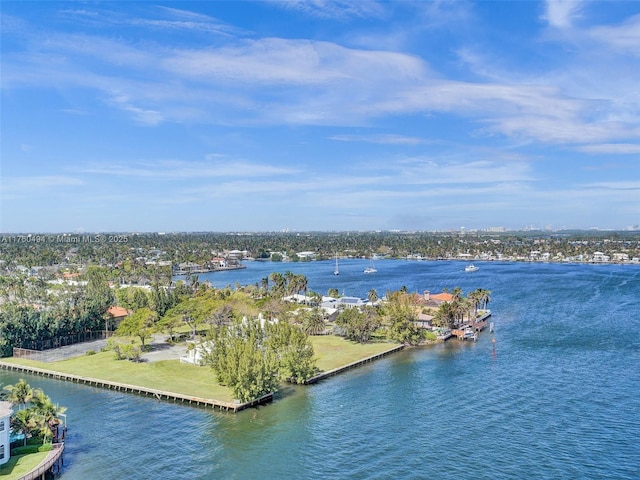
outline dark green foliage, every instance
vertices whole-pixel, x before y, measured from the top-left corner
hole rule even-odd
[[[365,308],[361,310],[356,308],[345,308],[337,317],[335,323],[344,333],[345,337],[351,340],[361,343],[365,343],[369,341],[376,330],[380,325],[380,319],[375,309],[371,308]]]
[[[388,325],[387,331],[389,339],[406,345],[416,345],[422,341],[424,337],[423,330],[416,326],[417,315],[415,310],[409,302],[407,297],[403,294],[394,297],[386,304],[384,310]]]
[[[266,324],[263,329],[258,320],[244,320],[215,330],[203,346],[210,346],[204,360],[214,369],[218,382],[229,387],[235,398],[243,402],[250,401],[263,395],[276,391],[280,382],[286,379],[300,383],[311,377],[316,371],[313,349],[306,334],[299,328],[284,322],[276,324]]]
[[[16,447],[11,450],[11,455],[17,456],[18,455],[29,454],[50,451],[54,448],[52,444],[48,443],[49,444],[32,445],[20,446]]]

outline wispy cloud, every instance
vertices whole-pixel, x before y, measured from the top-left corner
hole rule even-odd
[[[543,18],[548,22],[550,26],[557,28],[566,28],[571,27],[575,19],[579,16],[582,6],[582,2],[578,0],[546,0],[546,10]]]
[[[227,159],[217,155],[211,155],[208,162],[193,162],[166,160],[139,162],[125,164],[121,163],[97,164],[84,167],[79,165],[78,171],[91,174],[168,179],[195,179],[233,177],[257,177],[283,175],[291,175],[297,172],[295,168],[273,166],[260,163],[254,163],[241,160]]]
[[[79,187],[84,185],[84,181],[78,178],[74,177],[60,175],[38,176],[6,176],[4,175],[0,177],[0,181],[2,196],[6,196],[11,195],[11,198],[16,198],[33,196],[35,193],[40,194],[44,191],[51,192],[52,190],[63,189],[69,187]]]
[[[334,135],[329,137],[328,139],[343,142],[358,142],[393,145],[416,145],[429,142],[420,138],[394,134],[373,134],[363,135],[343,134],[341,135]]]
[[[277,1],[271,2],[272,5],[290,10],[297,11],[305,15],[322,19],[345,20],[353,18],[381,18],[384,16],[385,8],[383,3],[372,0],[360,0],[356,1],[344,0],[290,0],[286,1]]]
[[[588,145],[577,147],[577,150],[583,152],[593,154],[619,154],[623,155],[630,154],[640,154],[640,144],[627,144],[621,143],[619,144],[602,144]]]

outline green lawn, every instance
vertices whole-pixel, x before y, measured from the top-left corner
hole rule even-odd
[[[125,360],[115,360],[113,352],[102,352],[94,355],[77,357],[71,359],[48,363],[33,361],[26,359],[6,358],[1,360],[7,362],[36,367],[48,370],[80,376],[123,383],[204,398],[230,402],[234,401],[228,388],[219,385],[215,380],[215,376],[210,368],[181,363],[177,360],[169,360],[145,363],[136,363]]]
[[[315,354],[318,360],[317,365],[320,371],[328,371],[380,353],[389,350],[398,344],[383,342],[378,342],[363,344],[352,342],[340,337],[329,335],[322,336],[310,336]]]
[[[2,361],[85,377],[116,382],[227,402],[233,402],[231,390],[218,384],[215,380],[215,376],[210,368],[181,363],[177,360],[142,363],[135,363],[125,360],[115,360],[114,353],[109,351],[55,362],[47,363],[25,359],[3,358]],[[332,335],[311,337],[319,370],[328,371],[357,361],[393,348],[395,344],[384,342],[377,342],[366,344],[355,343]]]
[[[44,460],[49,452],[38,452],[36,453],[14,456],[10,458],[9,462],[0,467],[0,476],[5,480],[16,480],[22,477],[35,468]]]

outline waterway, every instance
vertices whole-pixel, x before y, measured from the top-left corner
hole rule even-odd
[[[309,479],[512,479],[529,478],[640,479],[640,266],[507,263],[476,263],[481,270],[465,274],[464,263],[386,260],[376,262],[377,274],[363,275],[367,260],[341,260],[339,277],[334,276],[332,261],[304,263],[249,263],[246,270],[200,275],[217,286],[256,283],[274,271],[306,274],[310,289],[325,294],[332,286],[346,295],[365,297],[374,287],[381,297],[387,290],[433,291],[460,286],[465,293],[476,288],[491,289],[494,333],[482,332],[477,342],[450,341],[434,346],[407,350],[308,387],[286,387],[273,404],[233,415],[163,402],[138,396],[0,371],[0,383],[12,383],[24,376],[32,386],[42,387],[54,400],[68,407],[69,430],[61,479],[253,479],[276,478]]]

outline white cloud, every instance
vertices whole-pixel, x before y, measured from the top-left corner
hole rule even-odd
[[[424,143],[428,143],[427,141],[420,138],[394,134],[370,134],[362,135],[345,134],[341,135],[332,135],[328,139],[343,142],[357,142],[396,145],[418,145]]]
[[[546,0],[546,11],[543,17],[549,24],[550,26],[561,29],[571,27],[575,19],[578,17],[583,5],[581,1],[575,0]]]
[[[84,167],[77,167],[78,171],[93,174],[164,179],[195,179],[233,177],[257,177],[290,175],[296,173],[296,169],[285,167],[280,167],[264,164],[224,158],[218,155],[207,156],[208,162],[194,162],[162,160],[124,164],[120,163],[97,164]]]
[[[611,46],[618,51],[630,54],[636,56],[640,56],[640,13],[628,19],[622,25],[608,26],[598,26],[594,27],[587,32],[589,36],[603,43]]]
[[[597,144],[578,147],[577,150],[587,153],[594,154],[619,154],[623,155],[628,154],[640,154],[640,144],[634,144],[621,143],[617,144]]]
[[[40,193],[44,190],[49,191],[53,189],[59,189],[69,187],[80,186],[85,183],[78,178],[60,175],[38,176],[1,176],[2,194],[18,194],[22,196],[27,196],[32,195],[36,192]]]
[[[356,1],[348,0],[289,0],[285,1],[277,1],[271,2],[271,5],[290,10],[298,11],[307,16],[325,19],[346,20],[353,18],[382,18],[385,14],[385,9],[384,4],[373,0],[360,0]]]

